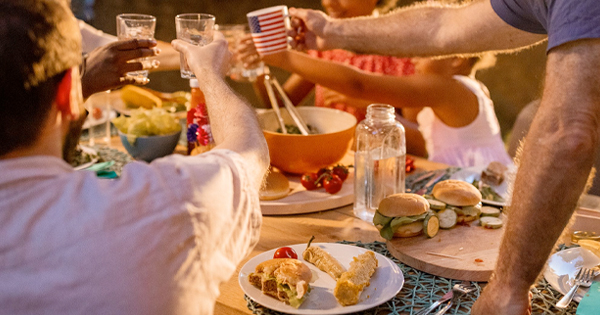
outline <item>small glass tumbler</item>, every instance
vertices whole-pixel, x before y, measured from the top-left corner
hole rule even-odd
[[[215,23],[215,16],[208,14],[194,13],[179,14],[175,18],[177,38],[192,44],[202,46],[209,44],[213,39],[213,30]],[[184,55],[180,54],[181,77],[187,79],[197,78],[196,77],[188,65]]]
[[[139,14],[121,14],[116,17],[117,25],[117,34],[118,40],[143,39],[153,40],[154,38],[156,23],[156,19],[153,15]],[[127,72],[126,76],[134,78],[137,81],[146,81],[148,76],[148,70],[140,70],[140,71]],[[136,62],[140,62],[144,65],[150,63],[150,57],[146,57],[135,60]],[[144,68],[148,68],[145,65]]]

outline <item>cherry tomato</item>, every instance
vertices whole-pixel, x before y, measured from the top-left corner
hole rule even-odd
[[[289,247],[281,247],[275,251],[273,258],[289,258],[298,259],[298,256],[294,249],[293,249]]]
[[[308,190],[313,190],[318,188],[319,186],[317,182],[318,178],[318,177],[317,173],[306,173],[301,176],[301,182],[302,186]]]
[[[334,194],[341,190],[343,181],[336,175],[335,174],[331,174],[331,175],[325,178],[323,185],[327,193]]]
[[[321,168],[317,173],[318,183],[320,186],[323,185],[324,180],[327,176],[327,174],[331,174],[331,170],[330,170],[326,168]]]
[[[333,167],[332,172],[332,173],[336,175],[343,181],[344,181],[347,179],[348,175],[349,172],[347,167],[342,165],[337,165]]]

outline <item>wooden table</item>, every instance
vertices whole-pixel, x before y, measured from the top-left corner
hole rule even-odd
[[[215,314],[252,314],[244,298],[244,293],[238,283],[238,275],[241,268],[249,259],[265,251],[288,245],[306,243],[313,234],[316,238],[315,242],[361,241],[367,243],[378,241],[385,242],[374,226],[355,217],[352,211],[352,204],[339,208],[310,214],[282,216],[269,216],[263,217],[263,222],[260,238],[258,243],[249,256],[240,263],[236,271],[228,281],[220,286],[220,295],[216,302],[215,309]],[[560,242],[570,245],[570,232],[577,230],[593,231],[600,234],[600,197],[588,196],[584,200],[575,214],[568,232],[563,234]],[[416,172],[446,168],[447,165],[428,161],[421,158],[415,158]],[[126,152],[118,137],[112,137],[110,147]],[[185,154],[186,148],[182,146],[177,146],[176,153]]]
[[[225,283],[220,286],[220,294],[215,307],[215,314],[252,314],[244,299],[244,294],[238,282],[238,275],[241,268],[249,259],[265,251],[288,245],[306,243],[314,234],[316,242],[360,241],[364,242],[385,241],[373,225],[354,217],[352,205],[310,214],[281,216],[264,216],[259,242],[250,254],[238,266],[233,276]],[[446,164],[432,162],[422,158],[415,158],[416,172],[447,168]],[[126,152],[120,141],[119,137],[112,137],[110,147]],[[176,153],[185,154],[186,150],[183,146],[177,146]]]

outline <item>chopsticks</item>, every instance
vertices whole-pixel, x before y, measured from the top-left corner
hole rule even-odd
[[[309,130],[307,125],[303,119],[299,114],[295,107],[275,77],[271,77],[268,73],[264,77],[264,82],[271,105],[277,117],[280,126],[282,130],[282,133],[287,134],[287,132],[275,94],[273,88],[274,86],[277,91],[284,104],[285,107],[295,124],[298,128],[302,135],[306,135],[310,134]]]

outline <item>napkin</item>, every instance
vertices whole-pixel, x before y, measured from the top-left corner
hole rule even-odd
[[[600,308],[600,282],[593,282],[588,292],[584,295],[577,308],[576,315],[598,315]]]
[[[107,169],[115,164],[115,162],[113,161],[107,161],[109,162],[97,163],[89,167],[84,169],[86,171],[92,171],[96,173],[97,177],[101,178],[112,179],[117,178],[118,176],[116,172],[107,170]]]

